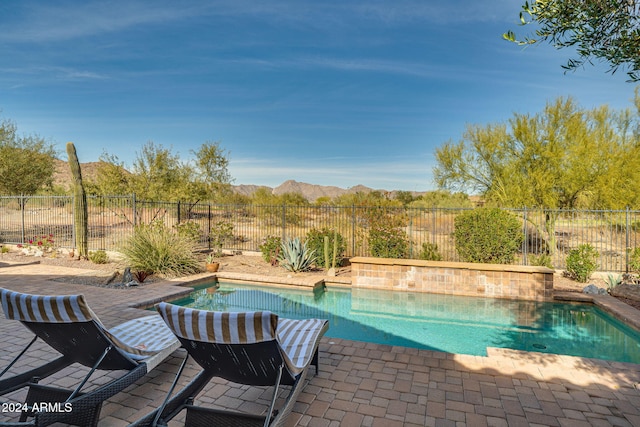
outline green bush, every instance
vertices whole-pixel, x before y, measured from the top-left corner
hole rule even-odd
[[[638,247],[637,247],[630,251],[629,262],[629,270],[632,272],[637,274],[640,273],[640,248]]]
[[[339,266],[346,249],[345,238],[339,233],[329,228],[325,227],[320,230],[313,228],[307,233],[305,241],[310,249],[316,252],[316,266],[324,268],[331,268],[331,265],[327,265],[326,264],[328,258],[330,264],[334,258],[334,239],[337,240],[337,247],[335,257],[337,266]],[[325,257],[325,237],[328,237],[328,257]]]
[[[464,261],[478,263],[509,264],[513,263],[516,253],[520,250],[523,240],[522,224],[519,219],[512,214],[497,208],[479,208],[462,213],[455,218],[454,238],[457,252]]]
[[[401,259],[403,258],[407,258],[409,254],[409,241],[408,237],[404,231],[398,228],[389,227],[391,228],[381,228],[371,229],[369,232],[369,241],[368,239],[370,255],[374,257],[393,258]]]
[[[592,273],[596,271],[597,267],[597,261],[599,254],[595,249],[595,248],[588,244],[580,244],[577,248],[570,250],[566,260],[566,270],[569,277],[579,282],[583,283],[588,281]]]
[[[410,244],[410,240],[403,228],[406,225],[408,218],[404,210],[397,210],[380,208],[376,207],[369,210],[367,214],[369,225],[368,240],[369,254],[374,257],[395,258],[400,259],[409,257]]]
[[[529,255],[529,264],[533,266],[541,266],[549,268],[553,268],[551,257],[549,254],[548,254],[543,253],[538,255],[532,254]]]
[[[210,240],[211,246],[213,250],[214,256],[220,257],[223,253],[222,250],[225,244],[233,242],[234,232],[234,226],[232,223],[225,221],[218,221],[213,226],[210,231]]]
[[[280,237],[276,236],[267,236],[263,242],[259,246],[262,256],[264,260],[272,265],[276,265],[278,261],[279,253],[280,255],[282,241]]]
[[[89,254],[89,260],[94,263],[97,264],[105,264],[109,262],[109,259],[107,253],[103,250],[98,250],[96,251],[90,251]]]
[[[186,221],[174,225],[174,228],[179,235],[189,238],[197,242],[200,240],[201,233],[201,229],[200,225],[196,222],[192,221]]]
[[[443,258],[439,252],[437,244],[433,243],[423,242],[421,250],[419,254],[419,259],[424,260],[437,261],[441,261]]]
[[[157,274],[169,277],[177,277],[196,273],[201,271],[198,260],[194,253],[195,247],[193,239],[167,227],[161,223],[154,223],[150,225],[143,225],[135,227],[133,235],[126,240],[121,250],[126,262],[133,271],[144,271],[150,274]]]

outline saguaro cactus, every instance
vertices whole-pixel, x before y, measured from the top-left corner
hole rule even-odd
[[[75,243],[77,250],[77,257],[87,259],[88,257],[88,214],[86,194],[84,189],[80,165],[76,153],[75,145],[71,142],[66,143],[66,149],[68,156],[68,162],[72,173],[74,188],[74,209],[73,207]]]

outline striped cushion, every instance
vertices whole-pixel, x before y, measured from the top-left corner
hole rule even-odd
[[[175,336],[158,314],[148,316],[131,320],[104,331],[120,349],[127,353],[133,360],[140,360],[153,355],[170,347],[179,347],[179,343]]]
[[[52,296],[30,295],[4,289],[0,289],[3,310],[7,319],[31,322],[50,323],[62,323],[85,322],[98,319],[89,307],[83,295]]]
[[[310,363],[317,348],[320,337],[328,330],[328,320],[312,319],[298,320],[278,318],[276,314],[267,311],[255,312],[217,312],[187,308],[163,302],[157,305],[157,309],[171,330],[179,337],[195,341],[225,344],[246,344],[276,340],[279,346],[288,369],[293,375],[297,375]]]
[[[141,360],[153,355],[170,346],[176,346],[177,342],[175,336],[166,326],[160,317],[155,315],[129,321],[108,330],[102,324],[98,318],[88,305],[83,295],[47,296],[25,294],[0,288],[0,293],[3,310],[7,319],[29,322],[48,323],[62,323],[91,322],[110,339],[113,344],[134,360]],[[74,339],[71,335],[68,339]]]
[[[227,344],[248,344],[274,340],[276,336],[276,329],[278,322],[278,316],[268,311],[256,312],[217,312],[187,308],[163,302],[156,306],[158,311],[172,331],[179,337],[204,342]]]
[[[329,325],[327,320],[321,319],[306,319],[302,320],[286,319],[280,319],[277,330],[278,336],[278,340],[286,356],[285,360],[290,371],[295,374],[301,372],[311,361],[317,348],[320,339],[328,329]]]

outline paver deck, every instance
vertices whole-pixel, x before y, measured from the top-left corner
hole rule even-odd
[[[289,421],[290,426],[548,426],[576,427],[583,426],[640,426],[640,365],[546,354],[490,349],[488,357],[461,355],[335,339],[324,337],[320,347],[320,372],[309,379]],[[92,308],[107,326],[147,314],[131,306],[144,301],[162,299],[184,291],[176,282],[164,282],[136,288],[120,290],[62,283],[54,280],[58,276],[78,274],[77,270],[40,265],[0,267],[0,286],[18,291],[41,294],[83,293]],[[135,385],[104,403],[99,426],[126,426],[160,404],[185,354],[183,350],[178,351]],[[205,390],[200,403],[252,412],[260,412],[266,409],[268,394],[267,388],[241,386],[216,379]],[[0,368],[5,366],[31,338],[25,326],[0,317]],[[55,383],[75,385],[86,371],[81,368],[65,370],[56,376]],[[26,365],[36,365],[56,354],[43,345],[30,353]],[[2,397],[1,402],[17,402],[24,398],[24,390]],[[185,372],[183,384],[199,371],[197,366],[190,362]],[[19,414],[1,412],[0,421],[17,421]],[[93,383],[104,382],[109,377],[97,375]]]

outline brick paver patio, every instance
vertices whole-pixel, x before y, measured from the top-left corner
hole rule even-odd
[[[610,362],[572,357],[490,349],[488,357],[460,355],[334,339],[324,337],[320,347],[320,373],[310,378],[289,421],[292,426],[547,426],[579,427],[584,426],[640,426],[640,365]],[[132,289],[120,290],[60,283],[54,277],[82,273],[75,269],[40,265],[8,266],[0,264],[0,286],[22,292],[45,294],[83,293],[94,310],[108,327],[146,313],[130,306],[145,301],[156,301],[183,291],[177,282],[164,282]],[[180,350],[135,385],[105,403],[101,413],[100,426],[126,426],[160,404],[185,353]],[[265,411],[268,395],[267,389],[240,386],[221,380],[210,383],[202,399],[202,403],[251,412]],[[3,315],[0,319],[0,369],[30,340],[30,333],[19,323],[5,320]],[[45,345],[29,353],[27,365],[39,364],[55,355]],[[56,383],[75,385],[86,371],[66,369],[57,376]],[[17,402],[24,397],[24,390],[2,397],[2,402]],[[197,372],[197,367],[191,362],[186,370],[184,383]],[[17,414],[2,412],[0,421],[17,421]],[[105,382],[109,376],[98,375],[93,383]]]

